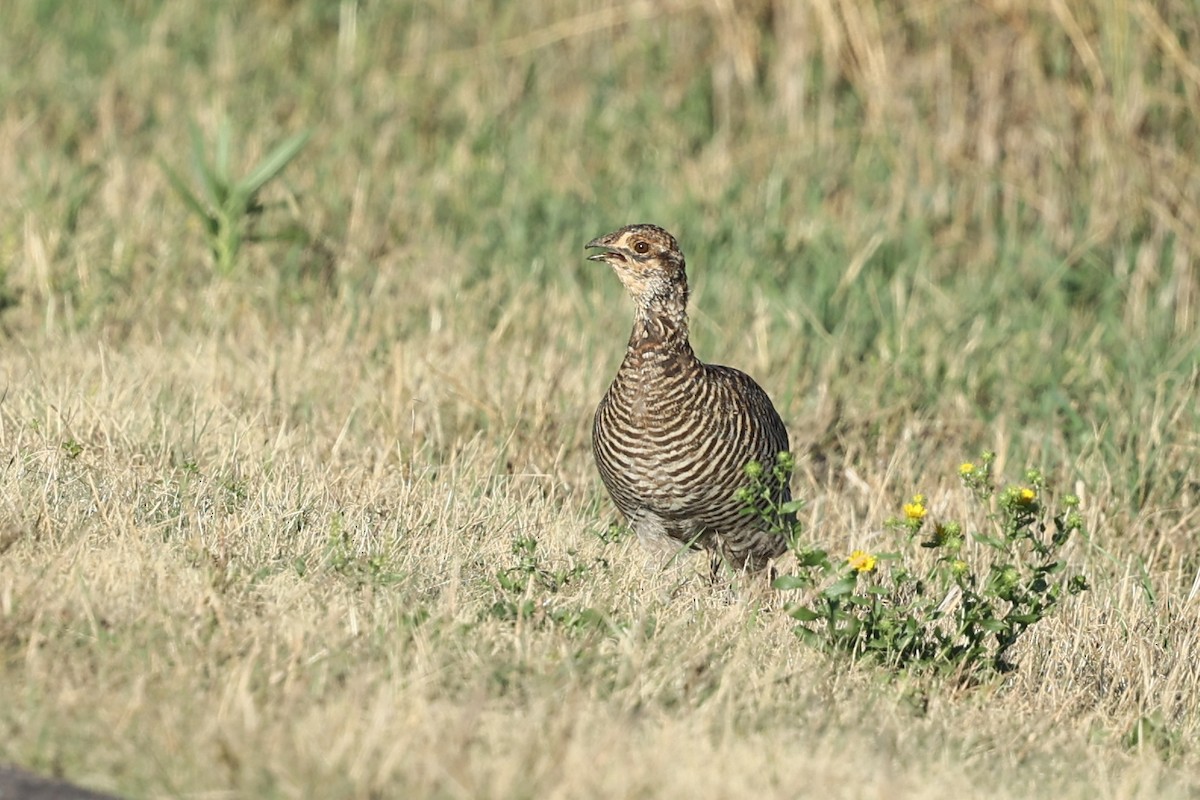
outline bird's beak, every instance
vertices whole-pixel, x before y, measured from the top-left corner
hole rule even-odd
[[[585,249],[603,248],[603,252],[595,253],[588,256],[588,260],[600,262],[606,262],[615,259],[623,262],[626,258],[620,253],[610,247],[612,239],[612,234],[608,234],[594,239],[585,245]]]

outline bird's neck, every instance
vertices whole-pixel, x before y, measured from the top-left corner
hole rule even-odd
[[[638,305],[629,343],[630,352],[640,355],[639,360],[652,360],[662,357],[674,358],[681,355],[693,358],[689,342],[688,316],[686,309],[686,297],[668,297],[650,298]]]

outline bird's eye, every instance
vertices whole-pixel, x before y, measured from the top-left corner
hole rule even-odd
[[[649,244],[643,240],[638,240],[634,245],[634,251],[640,254],[645,254],[649,249]]]

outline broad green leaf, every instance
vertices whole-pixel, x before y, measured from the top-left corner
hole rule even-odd
[[[829,598],[835,598],[844,596],[852,592],[857,582],[857,577],[854,573],[843,578],[832,584],[821,592],[822,596]]]
[[[801,565],[807,567],[823,565],[827,563],[828,557],[826,551],[817,549],[802,552],[798,554],[798,560]]]
[[[802,622],[810,622],[822,618],[821,614],[809,608],[802,606],[796,606],[788,609],[788,614],[792,617]]]
[[[813,647],[818,650],[825,650],[824,639],[816,632],[803,625],[797,625],[794,630],[795,635],[796,635],[809,646]]]

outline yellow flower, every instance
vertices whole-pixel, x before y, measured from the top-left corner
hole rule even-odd
[[[1022,487],[1019,491],[1018,496],[1021,503],[1026,504],[1030,504],[1036,499],[1037,495],[1036,491],[1027,487]]]
[[[960,475],[965,476],[972,474],[975,470],[975,465],[970,462],[966,462],[960,465],[959,470]]]
[[[876,557],[865,551],[859,549],[853,551],[847,559],[848,564],[856,571],[860,573],[874,571],[877,561]]]
[[[903,511],[907,519],[913,521],[921,521],[927,516],[927,510],[924,504],[925,498],[922,494],[918,494],[913,496],[911,503],[907,503],[903,505]]]

